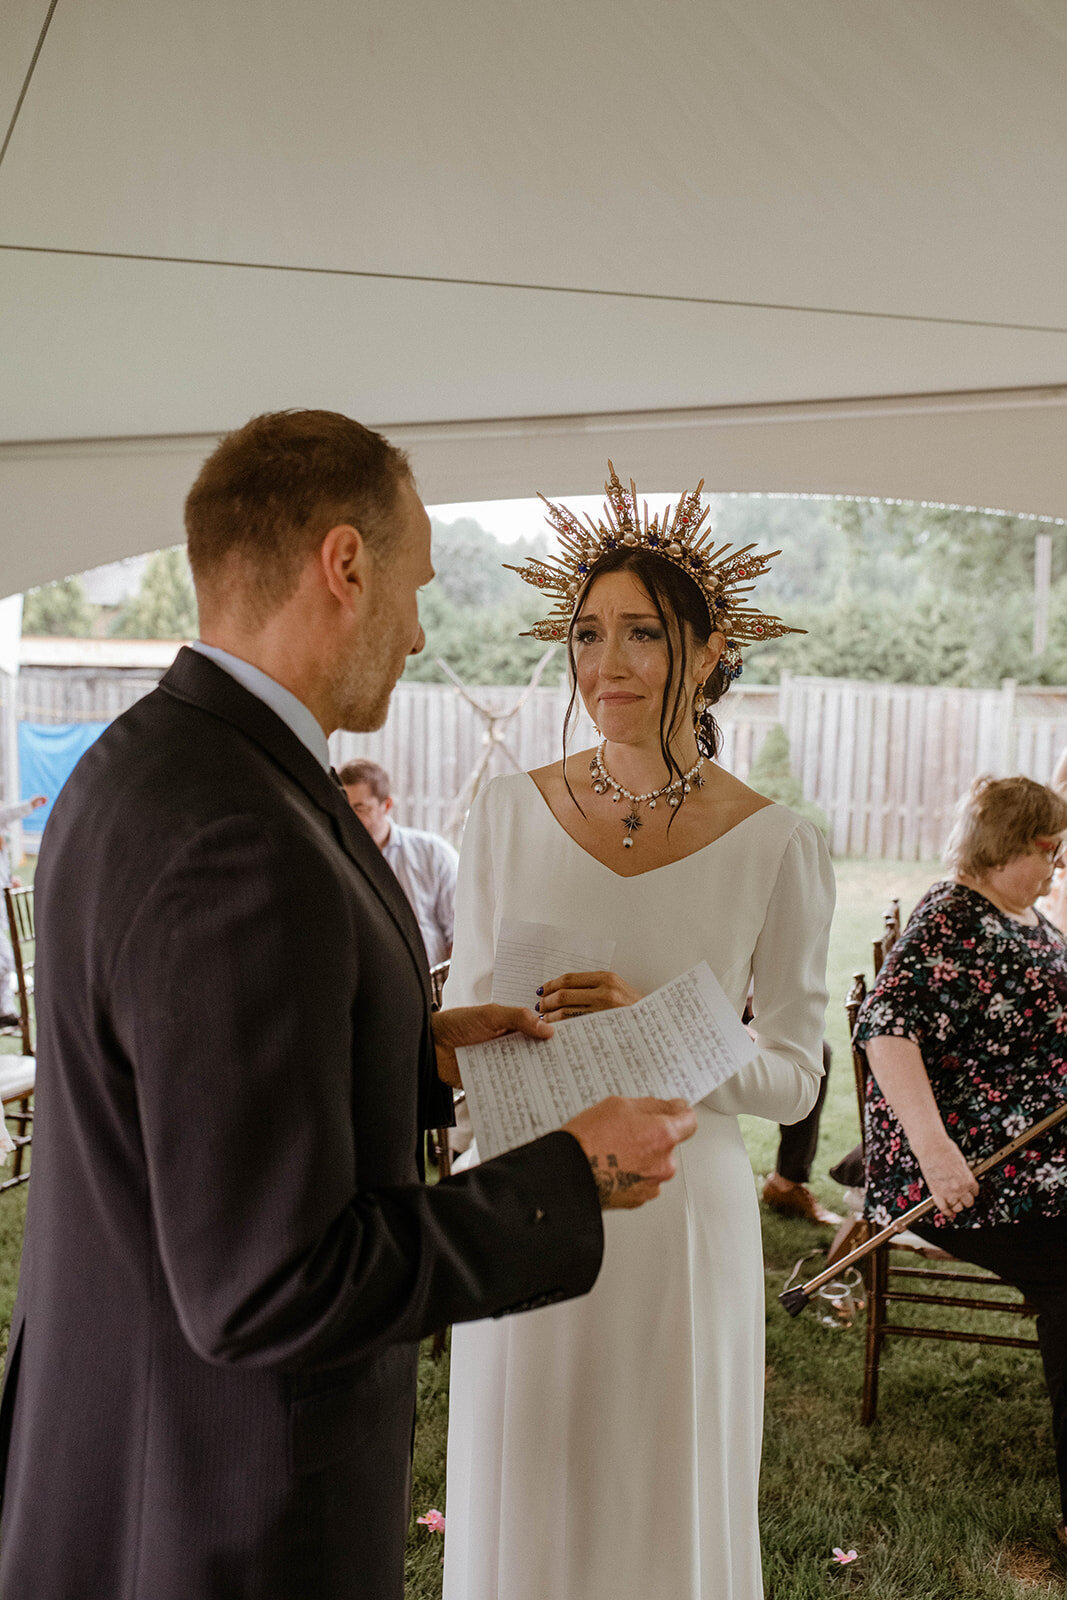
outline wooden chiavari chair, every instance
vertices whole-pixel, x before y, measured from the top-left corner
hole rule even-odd
[[[32,1130],[31,1100],[35,1081],[34,1030],[32,988],[36,946],[33,886],[4,889],[5,909],[14,961],[19,1022],[17,1031],[21,1054],[0,1056],[0,1102],[3,1106],[5,1119],[16,1130],[11,1134],[15,1145],[11,1174],[0,1182],[0,1193],[26,1182],[29,1176],[26,1154],[31,1144]]]
[[[439,1178],[445,1178],[451,1175],[452,1162],[448,1128],[438,1128],[429,1132],[427,1138],[428,1156],[437,1167]],[[430,967],[431,994],[433,1009],[440,1009],[444,985],[448,975],[450,964],[449,959]],[[448,1329],[443,1327],[433,1334],[432,1355],[436,1361],[444,1350]],[[461,1089],[455,1096],[457,1104],[464,1096]]]
[[[1024,1338],[938,1326],[927,1326],[889,1320],[889,1306],[904,1303],[959,1312],[993,1312],[1034,1315],[1033,1309],[1011,1287],[993,1274],[962,1266],[946,1252],[924,1244],[919,1250],[896,1237],[874,1251],[866,1263],[866,1350],[860,1422],[867,1427],[874,1422],[877,1412],[880,1362],[885,1339],[890,1336],[1038,1349],[1037,1338]],[[901,930],[899,901],[894,901],[885,916],[882,935],[872,943],[876,978]],[[861,1138],[865,1138],[865,1110],[867,1085],[870,1074],[865,1055],[852,1043],[852,1057],[859,1107]],[[858,1011],[867,993],[865,974],[855,973],[846,1001],[850,1039],[854,1039]],[[895,1266],[890,1254],[902,1250],[913,1262],[917,1254],[936,1265]],[[871,1224],[863,1222],[864,1234],[852,1240],[855,1245],[871,1235]],[[993,1290],[1003,1290],[1013,1298],[988,1298]],[[955,1292],[961,1287],[980,1294]],[[932,1286],[949,1285],[948,1292]]]
[[[427,1156],[437,1168],[439,1177],[443,1178],[451,1175],[451,1150],[447,1128],[440,1128],[429,1131],[427,1142]],[[450,961],[446,959],[430,968],[431,996],[433,1009],[438,1010],[441,1005],[444,985],[450,968]],[[458,1091],[456,1099],[462,1099],[462,1091]]]

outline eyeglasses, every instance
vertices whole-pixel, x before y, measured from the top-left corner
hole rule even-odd
[[[1067,856],[1067,841],[1060,839],[1044,839],[1038,838],[1033,841],[1034,848],[1045,854],[1053,868],[1059,867]]]

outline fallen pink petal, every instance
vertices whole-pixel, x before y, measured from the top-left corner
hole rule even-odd
[[[443,1534],[445,1530],[445,1516],[437,1509],[431,1508],[426,1514],[417,1518],[417,1523],[427,1527],[429,1531]]]
[[[847,1564],[857,1559],[857,1551],[853,1549],[846,1552],[841,1547],[833,1547],[832,1555],[835,1561],[839,1564]]]

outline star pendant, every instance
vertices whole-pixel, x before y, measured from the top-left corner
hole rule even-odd
[[[633,836],[642,825],[642,821],[634,808],[624,819],[624,826],[627,831],[623,842],[625,847],[632,847],[633,841]]]

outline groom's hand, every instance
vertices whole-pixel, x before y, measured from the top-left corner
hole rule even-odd
[[[455,1052],[457,1047],[481,1043],[516,1031],[540,1040],[552,1037],[553,1029],[528,1008],[487,1004],[481,1006],[461,1007],[435,1012],[431,1020],[437,1060],[438,1077],[452,1088],[461,1088],[462,1084]]]
[[[696,1113],[681,1099],[632,1098],[610,1097],[573,1118],[563,1127],[577,1139],[588,1158],[603,1208],[634,1208],[657,1196],[661,1185],[675,1174],[673,1154],[678,1143],[692,1136],[696,1129]]]

